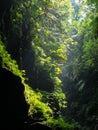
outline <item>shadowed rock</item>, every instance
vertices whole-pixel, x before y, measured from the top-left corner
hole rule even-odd
[[[51,128],[43,124],[39,123],[36,122],[36,123],[29,125],[28,128],[30,130],[38,130],[36,129],[40,130],[38,129],[45,130],[53,130]],[[27,128],[26,127],[26,129],[27,129]]]
[[[0,86],[2,95],[1,104],[1,109],[2,107],[1,114],[2,114],[1,119],[2,120],[0,124],[1,124],[0,127],[4,129],[5,128],[9,130],[9,129],[13,129],[14,130],[20,128],[24,128],[24,123],[27,117],[28,113],[28,106],[25,100],[24,93],[24,87],[21,83],[21,79],[17,76],[16,76],[11,72],[5,69],[0,67]]]

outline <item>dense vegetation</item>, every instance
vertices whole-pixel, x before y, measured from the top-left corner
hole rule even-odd
[[[78,44],[74,45],[69,45],[69,47],[67,53],[67,60],[65,64],[62,68],[63,73],[61,76],[62,80],[63,78],[64,87],[65,85],[64,90],[66,93],[68,104],[67,110],[65,110],[65,114],[67,118],[69,121],[74,119],[80,123],[81,127],[82,130],[87,130],[98,129],[97,125],[98,123],[97,121],[98,117],[98,11],[97,6],[98,8],[98,2],[96,1],[93,2],[87,1],[87,3],[81,1],[78,5],[79,11],[78,9],[77,17],[79,19],[74,18],[70,24],[68,30],[68,32],[71,37]],[[75,3],[73,3],[74,8],[75,7]]]
[[[97,125],[96,121],[98,118],[98,8],[97,10],[98,4],[97,0],[91,2],[91,1],[59,0],[19,0],[21,1],[13,0],[8,0],[5,6],[5,1],[1,1],[0,6],[0,61],[2,65],[2,68],[5,68],[21,78],[22,83],[25,87],[24,93],[26,101],[30,106],[28,112],[28,116],[32,119],[31,123],[36,122],[40,122],[47,125],[54,130],[58,129],[65,130],[73,130],[77,129],[84,130],[88,130],[97,129]]]

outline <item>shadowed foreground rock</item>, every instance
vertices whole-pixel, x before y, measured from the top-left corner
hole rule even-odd
[[[30,125],[29,124],[26,128],[25,126],[25,130],[28,130],[26,129],[31,130],[38,130],[36,129],[41,130],[39,129],[44,130],[53,130],[51,128],[47,126],[40,123],[35,123]]]
[[[1,119],[0,127],[3,129],[10,130],[8,129],[12,129],[14,130],[19,128],[23,128],[24,127],[24,123],[27,117],[28,113],[28,106],[25,100],[24,93],[24,87],[21,83],[21,79],[17,76],[16,76],[9,71],[5,69],[0,67],[0,86],[2,94],[1,107],[1,112],[2,116],[0,117]]]

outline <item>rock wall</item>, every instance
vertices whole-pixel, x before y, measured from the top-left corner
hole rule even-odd
[[[20,128],[24,128],[24,124],[25,124],[24,122],[26,121],[28,113],[28,107],[29,107],[25,100],[24,93],[24,87],[21,83],[21,79],[17,76],[16,76],[9,71],[5,69],[0,67],[0,87],[2,96],[1,103],[1,112],[2,116],[0,117],[2,122],[1,123],[0,127],[3,129],[10,130],[8,129],[12,129],[14,130]]]

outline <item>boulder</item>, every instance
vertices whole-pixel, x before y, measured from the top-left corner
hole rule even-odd
[[[26,101],[25,100],[24,91],[24,87],[22,83],[21,82],[21,78],[15,75],[11,72],[7,70],[4,68],[0,67],[0,87],[2,96],[1,103],[1,121],[0,126],[2,129],[6,129],[7,130],[12,129],[14,130],[20,128],[24,128],[24,126],[28,113],[28,109],[29,107]]]

